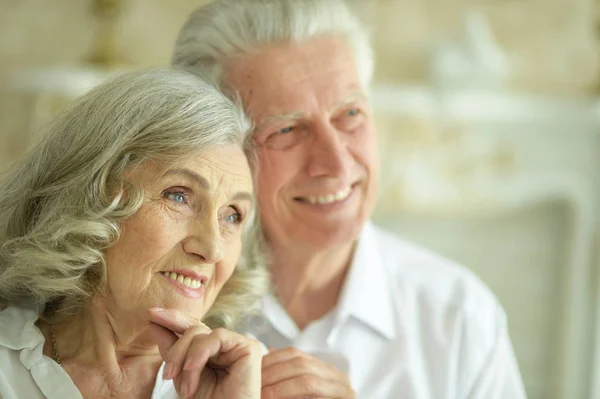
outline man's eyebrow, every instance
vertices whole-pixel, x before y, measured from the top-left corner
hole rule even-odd
[[[257,128],[267,123],[272,122],[278,122],[283,121],[296,120],[300,119],[305,115],[301,112],[289,112],[291,113],[286,113],[270,115],[263,118],[261,120],[256,126]]]
[[[258,124],[255,125],[254,130],[256,130],[262,126],[270,122],[278,122],[283,121],[298,120],[304,118],[304,113],[297,111],[299,112],[294,112],[278,114],[270,115],[263,118],[261,120]],[[358,101],[366,100],[367,98],[365,94],[361,91],[355,91],[339,103],[335,108],[340,108],[348,104]]]
[[[352,93],[338,104],[337,108],[339,108],[357,101],[362,101],[367,99],[367,96],[361,91],[357,91]]]
[[[165,172],[162,177],[170,175],[183,175],[190,179],[194,181],[204,189],[204,190],[209,191],[211,187],[207,179],[195,172],[189,169],[184,168],[182,169],[170,169]]]

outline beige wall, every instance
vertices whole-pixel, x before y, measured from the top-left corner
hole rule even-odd
[[[462,14],[469,9],[481,10],[487,14],[499,43],[506,50],[515,69],[515,76],[511,83],[514,88],[552,93],[574,93],[587,92],[595,88],[598,75],[598,45],[596,33],[597,20],[593,0],[495,0],[479,1],[457,0],[448,1],[440,0],[377,0],[372,7],[371,19],[375,21],[375,40],[378,62],[378,78],[388,81],[423,81],[427,75],[429,54],[433,43],[458,39],[461,33]]]
[[[593,0],[501,0],[476,2],[463,0],[353,0],[361,15],[372,27],[377,63],[376,79],[383,82],[402,83],[425,83],[428,79],[432,51],[441,43],[460,39],[464,10],[475,9],[486,11],[499,43],[505,50],[514,71],[508,85],[513,89],[534,92],[575,95],[593,92],[597,86],[598,66],[598,44],[595,36],[596,16]],[[70,0],[0,0],[0,74],[6,78],[7,72],[23,68],[74,65],[84,63],[92,56],[100,27],[99,19],[92,6],[92,1]],[[201,4],[204,0],[121,0],[121,10],[114,27],[115,44],[113,54],[115,62],[126,67],[167,65],[177,32],[191,10]],[[0,171],[21,154],[32,134],[31,114],[39,111],[39,98],[7,91],[5,84],[0,96]]]

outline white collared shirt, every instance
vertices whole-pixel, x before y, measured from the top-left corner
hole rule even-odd
[[[43,349],[45,338],[35,324],[38,318],[38,311],[22,308],[10,307],[0,312],[0,399],[82,399],[82,395],[65,370],[53,360],[43,354]],[[162,380],[163,364],[158,372],[151,399],[175,399],[180,397],[176,393],[172,380]]]
[[[505,313],[494,296],[482,282],[467,270],[423,249],[385,233],[368,223],[362,233],[337,307],[329,314],[300,331],[281,305],[271,296],[263,301],[262,315],[250,320],[247,330],[270,348],[275,349],[292,346],[332,363],[348,374],[359,399],[518,399],[526,397],[508,333]]]

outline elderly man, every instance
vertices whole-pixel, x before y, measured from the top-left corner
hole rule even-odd
[[[273,295],[264,300],[262,317],[249,323],[248,330],[272,349],[263,359],[262,398],[344,397],[375,398],[521,398],[525,395],[507,330],[506,315],[491,292],[467,270],[379,229],[369,222],[377,194],[379,160],[377,152],[377,136],[367,94],[373,68],[373,57],[368,38],[356,17],[338,0],[219,0],[196,9],[182,30],[174,49],[173,66],[208,76],[233,95],[239,96],[255,127],[253,139],[258,155],[258,192],[261,220],[270,249]]]

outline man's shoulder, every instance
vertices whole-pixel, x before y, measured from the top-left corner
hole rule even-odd
[[[371,225],[375,246],[382,264],[390,278],[390,288],[393,294],[403,302],[407,302],[441,312],[443,314],[459,312],[469,318],[491,318],[487,321],[479,320],[486,323],[504,322],[505,314],[496,297],[482,280],[466,267],[419,245],[381,228]]]

